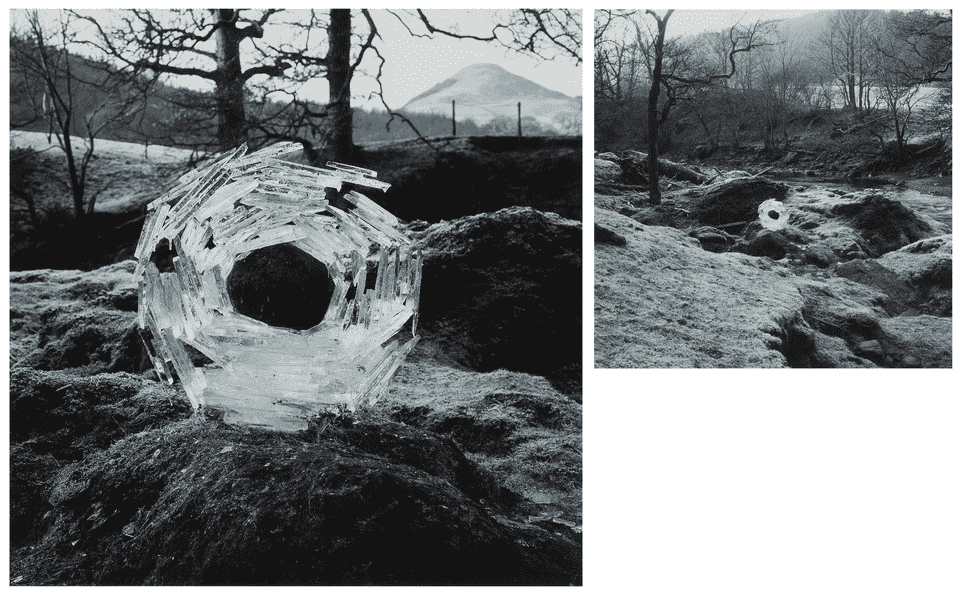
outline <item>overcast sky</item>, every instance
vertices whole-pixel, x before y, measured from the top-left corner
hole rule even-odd
[[[748,25],[760,20],[790,19],[819,11],[814,10],[708,10],[687,9],[676,11],[669,20],[667,33],[669,38],[687,34],[695,35],[704,31],[717,30],[729,27],[739,21],[741,25]],[[664,11],[657,11],[662,15]]]
[[[464,67],[478,63],[494,63],[515,74],[522,76],[550,89],[572,96],[582,95],[582,63],[579,67],[571,59],[539,60],[530,56],[507,50],[498,44],[469,40],[459,40],[437,35],[433,40],[411,37],[397,19],[383,11],[375,10],[373,14],[385,43],[387,63],[384,81],[385,94],[391,107],[400,107],[415,96],[451,76]],[[479,10],[433,10],[426,12],[438,26],[458,25],[463,33],[489,34],[491,11]],[[369,93],[364,88],[370,82],[358,81],[354,86],[354,94]]]
[[[747,26],[759,20],[782,20],[794,18],[819,11],[825,9],[809,10],[788,10],[744,9],[732,10],[686,9],[678,9],[669,18],[666,34],[667,38],[672,38],[688,35],[694,35],[707,31],[715,31],[727,28],[737,23]],[[632,17],[643,26],[648,26],[655,31],[656,23],[652,16],[644,14],[644,9],[637,9],[637,13]],[[661,17],[665,15],[668,9],[652,9]],[[620,36],[624,30],[621,22],[620,27],[612,27],[611,31],[621,31]],[[632,27],[628,29],[632,38]]]

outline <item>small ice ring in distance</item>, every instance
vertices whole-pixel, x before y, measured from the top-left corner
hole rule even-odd
[[[789,215],[782,202],[773,199],[769,199],[760,204],[758,210],[759,220],[762,226],[766,229],[777,231],[785,228],[789,219]]]

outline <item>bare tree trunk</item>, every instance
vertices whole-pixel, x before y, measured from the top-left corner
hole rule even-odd
[[[71,136],[69,131],[71,127],[72,113],[68,110],[63,124],[62,141],[62,147],[65,153],[74,206],[74,212],[76,217],[81,217],[85,214],[84,205],[84,201],[85,181],[77,167],[76,159],[74,155]]]
[[[218,141],[222,151],[229,150],[245,142],[247,133],[244,103],[244,82],[239,45],[243,37],[235,25],[236,11],[232,9],[215,9],[219,25],[215,31],[216,44],[216,88],[215,92],[218,121]]]
[[[331,121],[331,130],[328,142],[328,155],[333,161],[349,163],[353,156],[352,111],[350,101],[350,88],[351,76],[350,67],[351,21],[350,9],[331,9],[328,29],[329,47],[326,59],[328,66],[326,77],[329,85],[329,110]]]
[[[853,74],[847,74],[847,84],[848,102],[851,107],[855,109],[857,108],[856,91],[855,82],[855,78]]]
[[[651,205],[661,205],[661,195],[659,187],[658,169],[659,121],[658,105],[662,73],[663,47],[667,22],[673,11],[669,10],[662,19],[653,12],[648,10],[657,21],[658,31],[654,46],[655,55],[654,66],[651,78],[651,87],[649,92],[647,116],[648,122],[648,167],[649,197]]]

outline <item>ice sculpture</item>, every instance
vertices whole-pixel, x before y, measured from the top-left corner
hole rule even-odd
[[[246,144],[221,156],[212,164],[182,176],[177,187],[148,205],[148,213],[135,254],[138,261],[135,273],[139,291],[139,325],[158,375],[172,384],[175,372],[195,408],[206,407],[222,410],[225,422],[294,432],[307,426],[306,419],[323,412],[349,410],[374,403],[384,392],[391,377],[418,340],[416,328],[423,255],[399,229],[397,218],[363,195],[351,190],[334,206],[326,199],[328,187],[341,192],[343,182],[387,190],[372,170],[330,162],[324,170],[277,159],[300,148],[296,143],[280,143],[246,156]],[[318,323],[304,330],[271,325],[239,312],[230,293],[231,271],[248,256],[277,245],[296,248],[323,265],[314,269],[329,277],[319,285],[330,290],[319,303],[328,304],[323,312],[313,313]],[[394,338],[412,317],[411,338],[402,342]]]
[[[768,199],[759,205],[758,209],[759,221],[764,228],[770,230],[779,230],[785,228],[788,222],[789,215],[782,202],[772,199]]]

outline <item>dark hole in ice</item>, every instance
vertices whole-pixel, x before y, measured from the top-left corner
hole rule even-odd
[[[160,273],[174,273],[175,269],[173,263],[173,258],[178,256],[176,249],[168,240],[161,240],[157,245],[150,257],[150,261],[157,266]]]
[[[287,244],[270,246],[256,250],[235,264],[227,280],[227,290],[235,311],[270,325],[300,330],[309,329],[322,321],[330,302],[334,287],[333,281],[325,265],[300,249]]]
[[[769,211],[767,216],[771,219],[775,220],[779,219],[779,213],[775,211]]]

